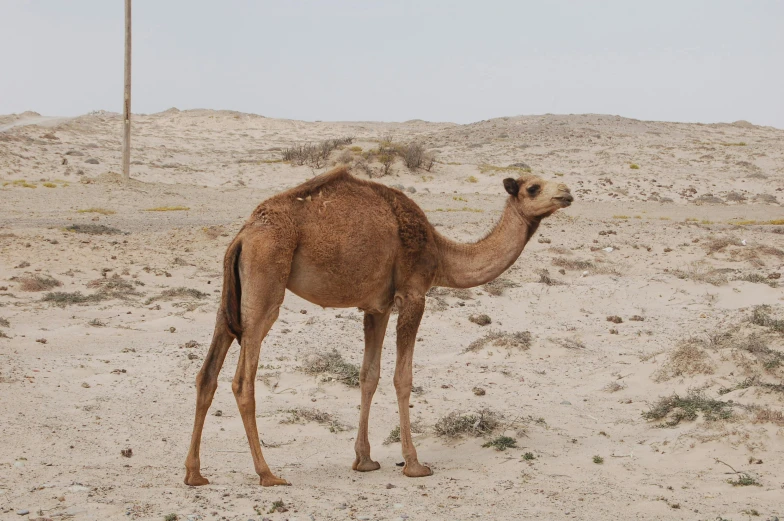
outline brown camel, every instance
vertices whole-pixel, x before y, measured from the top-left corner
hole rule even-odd
[[[256,423],[254,387],[261,343],[277,318],[286,289],[322,307],[357,307],[364,311],[365,352],[360,374],[361,406],[353,469],[359,471],[379,470],[380,464],[371,459],[368,432],[370,406],[379,379],[382,344],[393,303],[397,308],[397,355],[394,382],[399,406],[400,432],[405,476],[415,477],[432,475],[430,468],[419,463],[411,437],[409,413],[414,343],[425,306],[425,293],[433,286],[464,288],[478,286],[494,279],[514,263],[543,219],[574,201],[567,186],[531,176],[504,179],[503,184],[509,195],[500,221],[486,237],[473,244],[459,244],[440,235],[428,221],[424,212],[402,192],[377,183],[356,179],[344,168],[337,168],[260,203],[228,248],[225,258],[223,292],[211,346],[196,380],[197,394],[195,421],[186,466],[185,484],[197,486],[209,483],[200,473],[200,443],[204,421],[216,390],[218,375],[232,341],[236,338],[242,348],[232,387],[251,449],[255,470],[263,486],[289,484],[273,474],[262,455]]]

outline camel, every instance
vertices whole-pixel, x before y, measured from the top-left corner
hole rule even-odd
[[[200,473],[200,443],[205,418],[217,387],[218,374],[234,338],[240,345],[240,355],[232,387],[247,436],[255,469],[262,486],[288,485],[287,481],[274,475],[263,457],[256,424],[254,385],[262,342],[278,316],[286,290],[323,307],[357,307],[364,312],[365,351],[360,373],[361,404],[353,470],[362,472],[380,469],[380,464],[371,459],[368,429],[370,406],[379,380],[382,345],[393,304],[398,312],[396,335],[397,352],[394,384],[398,402],[404,476],[421,477],[432,475],[431,469],[420,463],[411,437],[409,411],[414,344],[425,307],[425,294],[432,286],[470,288],[492,281],[514,263],[544,218],[574,201],[567,186],[530,175],[502,180],[508,197],[500,220],[487,236],[473,244],[461,244],[442,236],[429,222],[424,212],[401,191],[353,176],[344,168],[337,168],[261,202],[243,226],[225,253],[222,297],[210,348],[196,380],[197,398],[192,438],[185,464],[187,485],[198,486],[210,483]]]

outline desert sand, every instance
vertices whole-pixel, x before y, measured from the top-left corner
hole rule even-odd
[[[133,118],[132,181],[119,178],[121,116],[103,111],[75,118],[47,118],[35,113],[0,116],[0,519],[125,519],[256,520],[543,519],[773,519],[784,515],[784,278],[784,130],[741,122],[708,125],[641,121],[601,115],[553,115],[500,118],[466,125],[412,121],[402,123],[290,121],[228,111],[174,109]],[[262,347],[256,390],[259,429],[268,464],[293,487],[260,488],[230,386],[239,348],[231,347],[204,431],[201,462],[210,485],[194,489],[182,483],[195,405],[194,380],[210,342],[221,287],[223,251],[255,206],[268,196],[296,185],[342,161],[351,164],[355,175],[404,189],[443,234],[462,242],[480,239],[498,219],[506,197],[501,180],[525,171],[570,185],[576,203],[547,219],[514,265],[493,285],[466,290],[433,289],[415,350],[412,418],[420,461],[435,470],[430,478],[403,477],[399,442],[383,443],[397,425],[397,403],[393,385],[395,315],[388,328],[380,383],[371,412],[370,439],[379,472],[352,472],[360,391],[341,375],[303,371],[316,354],[337,351],[348,364],[362,362],[362,313],[355,309],[323,309],[288,293],[279,318]],[[432,170],[408,170],[399,159],[385,177],[378,162],[361,158],[387,136],[400,143],[420,142],[437,157]],[[283,148],[346,136],[355,138],[318,167],[281,161]],[[473,426],[458,436],[443,436],[443,417],[483,412],[499,420],[492,433]],[[483,445],[505,434],[518,445],[499,452]]]

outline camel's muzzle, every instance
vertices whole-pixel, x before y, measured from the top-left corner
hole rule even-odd
[[[562,204],[563,207],[567,207],[570,206],[574,199],[572,195],[568,192],[566,193],[553,198],[557,200]]]

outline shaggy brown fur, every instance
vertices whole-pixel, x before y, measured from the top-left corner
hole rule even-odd
[[[458,244],[440,235],[428,221],[423,211],[401,191],[352,177],[345,168],[338,168],[264,201],[254,211],[227,250],[224,262],[224,288],[211,346],[196,381],[197,392],[196,415],[190,448],[186,461],[186,485],[202,485],[209,482],[200,474],[199,450],[203,424],[217,386],[218,374],[232,341],[236,338],[241,346],[240,358],[232,386],[245,428],[260,483],[265,486],[288,484],[273,474],[262,456],[255,416],[254,382],[262,341],[277,318],[286,289],[323,307],[358,307],[364,311],[365,353],[360,375],[361,401],[359,429],[355,445],[354,471],[371,471],[381,467],[371,459],[368,432],[369,407],[378,383],[382,345],[393,302],[399,311],[397,326],[397,359],[394,381],[399,407],[401,441],[405,476],[418,477],[433,474],[429,468],[419,463],[411,437],[409,403],[412,384],[413,347],[425,304],[425,294],[433,285],[460,288],[477,286],[493,280],[515,262],[542,219],[573,201],[567,186],[530,176],[503,180],[509,197],[500,221],[486,237],[474,244]]]

